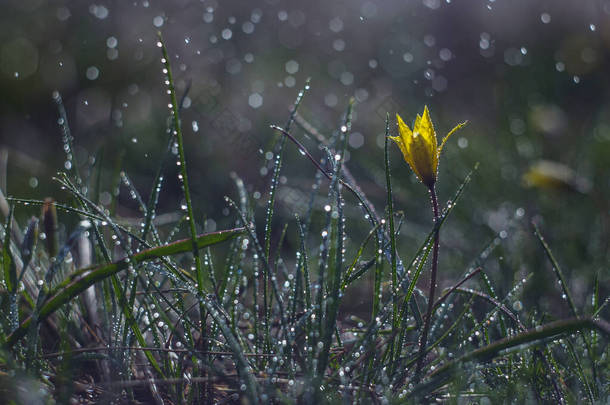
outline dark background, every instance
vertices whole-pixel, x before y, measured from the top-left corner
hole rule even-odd
[[[6,194],[20,197],[68,199],[51,179],[65,164],[57,107],[50,96],[55,89],[63,95],[74,139],[76,160],[85,174],[92,161],[103,168],[101,202],[107,204],[113,191],[112,173],[118,166],[130,176],[138,190],[146,197],[167,143],[168,98],[155,33],[161,30],[167,42],[179,96],[190,88],[181,116],[194,201],[199,223],[209,217],[208,230],[232,226],[235,218],[226,208],[223,195],[236,196],[231,172],[243,178],[263,219],[271,162],[264,158],[276,138],[269,124],[285,124],[293,101],[309,76],[312,82],[299,113],[326,136],[338,128],[350,97],[357,98],[347,166],[381,213],[385,204],[385,179],[383,169],[384,114],[399,112],[408,123],[428,104],[439,138],[457,123],[469,119],[470,125],[451,139],[440,161],[439,197],[445,202],[477,161],[481,164],[466,194],[442,233],[442,286],[466,271],[490,242],[498,241],[483,265],[505,294],[516,281],[533,272],[528,298],[557,316],[567,311],[557,303],[561,294],[539,243],[533,238],[530,223],[538,220],[566,273],[579,306],[589,305],[594,278],[598,275],[603,293],[608,288],[610,113],[609,94],[610,1],[592,0],[534,1],[530,0],[316,1],[307,2],[259,1],[159,1],[149,0],[88,2],[32,0],[3,0],[0,6],[0,186]],[[395,207],[407,216],[399,242],[401,256],[409,258],[431,226],[427,195],[392,145]],[[288,144],[278,200],[277,230],[305,207],[315,170]],[[585,187],[527,188],[522,175],[543,158],[569,167],[569,183]],[[178,213],[182,199],[174,167],[169,167],[158,213]],[[348,247],[356,248],[368,230],[363,216],[349,196]],[[123,188],[116,213],[123,217],[137,217],[140,213]],[[297,128],[294,133],[317,157],[324,153]],[[290,261],[296,245],[296,233],[290,228],[286,253]],[[33,209],[18,209],[17,218],[38,213]]]

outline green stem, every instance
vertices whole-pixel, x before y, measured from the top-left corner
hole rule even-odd
[[[428,305],[424,323],[424,327],[419,344],[419,350],[415,376],[415,383],[419,382],[426,352],[426,347],[434,305],[438,264],[439,238],[439,227],[436,227],[434,235],[433,251],[431,275],[430,285],[428,297]],[[431,199],[435,225],[439,222],[440,218],[439,213],[438,201],[434,184],[429,188]]]

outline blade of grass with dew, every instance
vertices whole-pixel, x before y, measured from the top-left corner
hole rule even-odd
[[[564,298],[566,299],[573,316],[578,317],[579,314],[568,286],[567,281],[559,264],[546,241],[542,235],[538,226],[535,222],[532,222],[534,230],[534,234],[541,244],[552,265],[552,268],[560,282]],[[593,382],[597,380],[597,369],[595,360],[593,356],[593,350],[587,337],[583,331],[579,331],[581,335],[586,347],[587,356],[591,364]],[[586,386],[593,387],[595,397],[598,397],[597,387],[592,383],[588,381]]]
[[[73,137],[68,123],[68,119],[61,95],[56,89],[52,94],[53,101],[56,103],[58,109],[59,115],[58,123],[60,127],[62,135],[62,142],[64,145],[63,149],[66,154],[66,161],[64,166],[67,170],[72,172],[77,185],[79,188],[83,186],[83,182],[79,170],[79,165],[76,159],[76,155],[74,152],[73,142]]]
[[[590,403],[593,404],[595,403],[595,395],[589,382],[586,376],[582,365],[574,346],[572,341],[569,337],[565,339],[568,352],[574,363],[575,364],[576,374],[584,387],[588,398]]]
[[[129,243],[111,218],[107,215],[105,211],[90,200],[74,185],[65,173],[59,173],[59,177],[53,179],[57,181],[74,196],[83,209],[90,209],[97,212],[111,228],[117,240],[127,255],[127,257],[123,260],[127,263],[127,267],[130,272],[136,272],[135,263],[133,257],[133,253]],[[133,306],[132,299],[135,299],[135,290],[137,282],[137,278],[127,278],[126,286],[131,286],[132,293],[132,297],[128,300],[126,293],[115,274],[110,275],[110,282],[118,299],[119,306],[121,310],[121,316],[125,317],[126,324],[137,339],[141,346],[145,346],[145,342],[142,334],[133,316]],[[150,353],[145,353],[151,364],[156,371],[161,373],[161,370],[156,361]],[[97,224],[93,223],[94,232],[100,245],[103,246],[103,240],[99,231]],[[123,328],[123,340],[122,345],[127,346],[129,337],[127,328]],[[111,262],[109,253],[105,247],[102,250],[106,262]],[[34,326],[38,322],[33,322]],[[118,320],[120,325],[120,317]]]
[[[19,323],[19,316],[17,302],[18,279],[16,266],[10,249],[11,237],[11,228],[13,220],[14,210],[14,206],[11,204],[9,208],[9,213],[4,228],[4,239],[2,249],[2,261],[4,277],[4,281],[8,293],[9,303],[9,325],[11,333],[17,328]]]
[[[136,304],[136,293],[138,285],[138,274],[134,266],[134,273],[132,277],[131,272],[127,272],[124,282],[125,286],[130,286],[128,295],[129,299],[124,301],[124,313],[127,318],[133,318],[132,310]],[[146,217],[147,214],[147,208],[139,193],[132,183],[128,176],[121,170],[120,177],[124,185],[128,188],[131,198],[137,202],[140,210]],[[123,332],[123,346],[131,346],[128,334],[129,329],[125,328]],[[139,332],[135,332],[141,346],[144,341],[140,337],[142,334],[140,330]],[[135,327],[138,328],[138,323],[133,320],[135,319],[130,319],[130,323]],[[153,235],[156,235],[156,239],[158,240],[158,234],[156,234],[156,230],[153,226]],[[124,290],[120,297],[126,296],[125,291]],[[127,250],[129,256],[134,255]],[[150,354],[145,353],[146,357],[150,357]],[[113,285],[118,286],[113,279]]]
[[[49,286],[51,285],[56,275],[63,263],[65,259],[72,249],[79,235],[87,229],[80,224],[71,234],[57,254],[49,267],[45,273],[43,282],[40,288],[33,311],[28,319],[33,320],[26,332],[28,336],[27,349],[27,353],[26,358],[29,360],[33,359],[36,352],[39,338],[39,324],[42,319],[40,315],[44,304],[48,296]],[[12,332],[16,333],[23,325]]]
[[[377,234],[378,228],[382,225],[381,222],[371,229],[360,246],[349,268],[345,271],[345,275],[342,284],[341,291],[344,292],[347,287],[354,281],[361,277],[368,268],[367,267],[361,268],[353,274],[354,270],[357,266],[358,262],[362,255],[366,246],[373,236]]]
[[[233,209],[238,213],[239,217],[244,225],[244,228],[249,235],[253,243],[255,251],[259,257],[258,258],[262,262],[264,270],[270,272],[270,267],[268,261],[266,260],[263,248],[259,242],[253,223],[247,220],[244,213],[238,208],[236,203],[231,199],[225,195],[225,200],[229,205]],[[280,323],[285,335],[287,334],[286,329],[288,324],[286,320],[286,315],[283,301],[279,292],[279,288],[275,277],[270,278],[272,288],[277,299],[278,310],[281,322]]]
[[[178,157],[180,165],[180,172],[179,179],[186,203],[190,235],[192,242],[192,252],[195,263],[195,272],[198,291],[202,296],[204,291],[204,283],[202,267],[198,249],[196,225],[190,192],[184,147],[184,143],[179,114],[179,106],[177,100],[170,61],[167,50],[160,32],[157,32],[158,40],[157,45],[161,48],[162,58],[162,63],[164,67],[163,73],[165,74],[170,97],[171,113],[173,121],[174,133],[178,149]],[[200,317],[202,340],[205,346],[207,342],[206,333],[206,316],[204,307],[200,305]]]
[[[373,290],[372,311],[371,315],[373,319],[377,317],[379,310],[382,293],[383,264],[383,257],[381,253],[382,251],[380,238],[377,232],[375,239],[375,255],[374,260],[375,264],[374,285]]]
[[[376,218],[377,216],[371,204],[357,187],[354,187],[344,180],[340,180],[341,184],[354,194],[365,213],[365,218],[370,222],[372,226],[376,226],[379,221]],[[332,176],[324,170],[301,143],[296,140],[290,133],[275,125],[270,126],[279,131],[291,140],[319,171],[316,175],[316,179],[322,179],[318,175],[320,173],[330,180]],[[402,276],[406,277],[408,270],[404,266],[399,256],[397,254],[397,272]],[[416,301],[413,298],[410,303],[418,323],[421,323],[421,315]],[[310,220],[313,206],[313,199],[314,193],[311,198],[307,216]],[[388,244],[384,246],[384,253],[388,259],[391,255]],[[314,190],[318,189],[320,181],[316,181],[314,185]],[[382,236],[385,242],[386,237],[384,233]],[[330,151],[326,148],[327,152],[332,157]],[[307,230],[309,222],[306,222]],[[333,160],[328,157],[327,160]]]
[[[328,362],[328,358],[331,347],[332,336],[335,329],[339,306],[343,263],[344,241],[344,234],[343,203],[340,180],[342,175],[342,167],[347,149],[348,141],[351,130],[353,108],[355,101],[352,97],[349,102],[344,122],[340,129],[338,142],[341,147],[335,157],[336,161],[329,192],[335,199],[333,206],[328,213],[332,222],[329,228],[331,239],[329,244],[335,252],[330,251],[328,256],[329,278],[331,282],[329,290],[330,304],[325,314],[326,325],[319,335],[323,336],[321,357],[318,358],[318,377],[323,378]],[[322,295],[324,291],[322,287],[319,291]]]
[[[305,246],[306,240],[304,224],[301,223],[299,218],[297,218],[297,222],[300,245],[300,253],[303,269],[303,283],[305,303],[304,312],[313,311],[312,303],[311,286],[310,276],[307,251]],[[306,345],[308,340],[306,339],[311,339],[313,331],[312,326],[311,318],[308,316],[305,323]],[[313,351],[309,351],[309,356],[308,356],[310,364],[313,362]],[[313,367],[310,367],[309,370],[313,370]],[[312,344],[310,340],[309,344]]]
[[[469,311],[474,300],[475,295],[473,294],[463,308],[460,314],[456,318],[456,319],[448,329],[432,344],[427,347],[426,353],[430,352],[444,341],[460,324],[461,320],[468,311]],[[393,385],[399,386],[398,382],[404,379],[409,368],[417,361],[417,357],[413,357],[410,361],[407,361],[404,365],[397,367],[402,370],[394,380],[396,383]],[[465,282],[478,273],[477,271],[471,273],[465,278],[463,279],[437,300],[434,307],[438,307],[445,298],[447,296]],[[406,329],[404,325],[400,327]]]
[[[207,296],[198,295],[198,290],[191,287],[189,289],[196,293],[196,297],[201,304],[205,306],[208,313],[220,328],[228,346],[233,353],[238,372],[244,380],[243,389],[240,386],[240,390],[246,393],[251,404],[260,404],[259,391],[259,386],[251,371],[251,367],[244,355],[243,347],[223,318],[222,310],[218,302],[214,302]],[[173,278],[177,285],[183,288],[189,287],[186,283],[178,279],[172,273],[166,273],[169,277]]]
[[[17,279],[17,286],[22,281],[26,271],[31,261],[34,256],[38,240],[39,234],[39,219],[36,217],[32,217],[25,232],[21,248],[21,256],[23,264],[21,271]]]
[[[279,178],[282,165],[285,141],[285,137],[281,137],[275,156],[272,178],[270,183],[269,198],[267,202],[265,223],[264,224],[264,259],[268,264],[271,258],[270,256],[271,238],[271,227],[274,213],[276,192],[279,182]],[[263,308],[265,327],[265,344],[268,350],[270,346],[269,314],[271,303],[268,294],[268,285],[270,277],[268,269],[264,265],[263,270]],[[305,94],[310,87],[309,82],[308,78],[303,89],[299,92],[286,125],[289,129],[294,120],[294,116],[300,105]]]
[[[66,303],[92,285],[99,281],[128,268],[129,262],[124,259],[119,261],[98,267],[88,271],[88,273],[72,280],[67,286],[45,301],[40,310],[38,318],[39,321],[47,317],[61,306]],[[185,239],[170,244],[141,251],[134,254],[133,257],[134,264],[156,259],[166,256],[188,252],[191,244],[191,239]],[[243,232],[245,228],[237,228],[229,230],[199,235],[196,240],[196,242],[199,248],[219,243],[229,239]],[[29,326],[32,318],[27,318],[15,332],[8,336],[5,346],[10,348],[21,338]]]
[[[556,321],[531,329],[527,330],[516,335],[498,340],[489,345],[474,350],[456,359],[451,361],[436,369],[428,376],[429,380],[415,387],[413,391],[409,394],[409,398],[421,398],[446,383],[451,374],[457,371],[459,365],[473,361],[487,362],[493,360],[497,355],[501,355],[506,350],[516,347],[544,342],[549,338],[556,339],[562,336],[588,329],[596,328],[607,336],[610,336],[610,324],[604,321],[587,318],[571,318],[571,319]]]
[[[389,113],[386,113],[386,119],[384,143],[384,156],[387,198],[386,202],[388,215],[389,228],[390,248],[391,294],[393,298],[392,303],[393,309],[392,328],[394,334],[399,325],[398,314],[398,288],[396,250],[396,244],[394,222],[394,215],[392,193],[391,181],[390,162],[388,146],[390,131],[390,124]],[[390,363],[393,363],[394,353],[394,338],[390,343]],[[394,371],[390,369],[390,375]]]

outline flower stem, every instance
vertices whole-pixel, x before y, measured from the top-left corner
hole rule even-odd
[[[419,343],[419,350],[415,376],[415,383],[419,382],[426,352],[426,348],[434,304],[438,263],[439,239],[439,230],[438,225],[440,217],[439,216],[439,209],[435,187],[433,184],[429,189],[431,197],[435,227],[433,248],[432,255],[432,264],[430,285],[428,297],[428,305],[424,323],[424,328]]]

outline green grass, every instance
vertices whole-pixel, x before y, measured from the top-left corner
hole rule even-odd
[[[418,245],[404,252],[400,243],[403,217],[396,207],[387,138],[391,131],[389,117],[379,125],[386,133],[385,156],[385,206],[375,207],[348,170],[345,161],[355,104],[350,102],[336,132],[320,141],[320,157],[304,148],[293,127],[300,104],[305,103],[309,82],[304,86],[284,127],[274,126],[274,158],[266,210],[258,213],[243,181],[235,175],[237,202],[225,197],[234,217],[234,228],[206,234],[193,206],[179,116],[180,108],[163,39],[159,38],[171,105],[168,146],[163,162],[174,160],[180,167],[178,178],[186,205],[182,218],[169,226],[159,226],[155,220],[166,165],[161,163],[146,202],[122,172],[109,181],[124,184],[143,215],[138,225],[128,224],[115,214],[116,200],[106,207],[98,202],[102,168],[75,161],[67,117],[59,94],[53,95],[59,106],[64,143],[70,168],[54,179],[69,196],[64,202],[1,197],[5,220],[1,228],[3,283],[0,293],[0,391],[7,403],[64,403],[74,398],[96,402],[137,401],[145,403],[379,403],[426,402],[605,403],[610,396],[608,342],[610,326],[604,319],[608,299],[599,295],[599,285],[592,286],[592,304],[578,309],[564,272],[537,225],[532,229],[550,263],[570,317],[557,320],[538,307],[522,308],[520,297],[529,275],[512,286],[494,285],[483,264],[495,242],[486,247],[453,286],[437,293],[432,303],[417,286],[426,287],[430,265],[429,255],[456,207],[480,172],[475,165],[448,200],[439,197],[440,213]],[[284,222],[276,214],[278,190],[286,149],[296,147],[317,171],[305,215]],[[24,235],[16,219],[41,211],[43,215],[29,219]],[[359,299],[369,306],[365,315],[351,308]],[[368,227],[364,235],[355,231],[355,224]],[[437,277],[445,278],[441,264]]]

